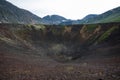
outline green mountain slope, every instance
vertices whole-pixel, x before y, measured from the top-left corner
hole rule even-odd
[[[118,14],[113,14],[109,16],[108,17],[98,21],[99,22],[120,22],[120,13],[116,13]]]
[[[94,14],[90,14],[86,16],[82,19],[78,20],[66,20],[65,22],[61,22],[61,24],[66,25],[79,24],[90,24],[99,23],[103,23],[116,22],[120,22],[120,7],[116,7],[118,8],[115,8],[111,10],[110,10],[98,15]]]
[[[115,22],[120,22],[120,7],[116,7],[118,8],[115,8],[106,12],[99,15],[95,16],[91,18],[92,17],[88,18],[86,19],[88,20],[84,19],[86,20],[82,19],[82,23],[102,23]]]

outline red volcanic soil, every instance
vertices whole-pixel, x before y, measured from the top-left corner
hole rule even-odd
[[[5,51],[7,52],[0,52],[0,80],[120,80],[120,57],[113,57],[100,59],[96,59],[82,60],[78,62],[78,61],[75,63],[71,62],[67,63],[60,63],[55,61],[51,59],[46,57],[47,58],[42,58],[39,56],[23,54],[12,53]]]

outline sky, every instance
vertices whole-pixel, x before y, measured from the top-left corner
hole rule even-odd
[[[6,0],[12,3],[18,7],[28,10],[37,15],[40,17],[43,17],[47,15],[59,15],[64,17],[68,19],[81,19],[87,15],[90,14],[99,14],[104,13],[104,12],[117,7],[120,6],[120,0]]]

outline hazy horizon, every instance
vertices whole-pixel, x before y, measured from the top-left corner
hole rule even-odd
[[[98,0],[100,1],[96,0],[91,0],[93,1],[87,0],[51,0],[53,1],[47,0],[33,0],[35,1],[29,0],[22,1],[18,0],[17,1],[15,0],[6,0],[17,6],[18,7],[28,10],[33,13],[40,17],[43,17],[47,15],[59,15],[64,17],[68,19],[81,19],[87,15],[90,14],[100,14],[105,12],[109,10],[120,6],[120,0],[104,0],[106,1]]]

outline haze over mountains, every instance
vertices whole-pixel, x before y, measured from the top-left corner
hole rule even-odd
[[[56,25],[60,24],[64,25],[79,24],[97,23],[101,23],[116,22],[120,22],[120,7],[115,8],[106,12],[102,14],[97,15],[95,14],[90,14],[85,17],[84,18],[79,20],[75,20],[67,19],[61,16],[57,15],[48,15],[42,18],[26,10],[22,9],[19,8],[15,6],[9,2],[8,2],[5,0],[1,0],[0,3],[0,22],[3,23],[13,23],[28,24],[51,24],[49,25],[53,24],[57,24]]]

